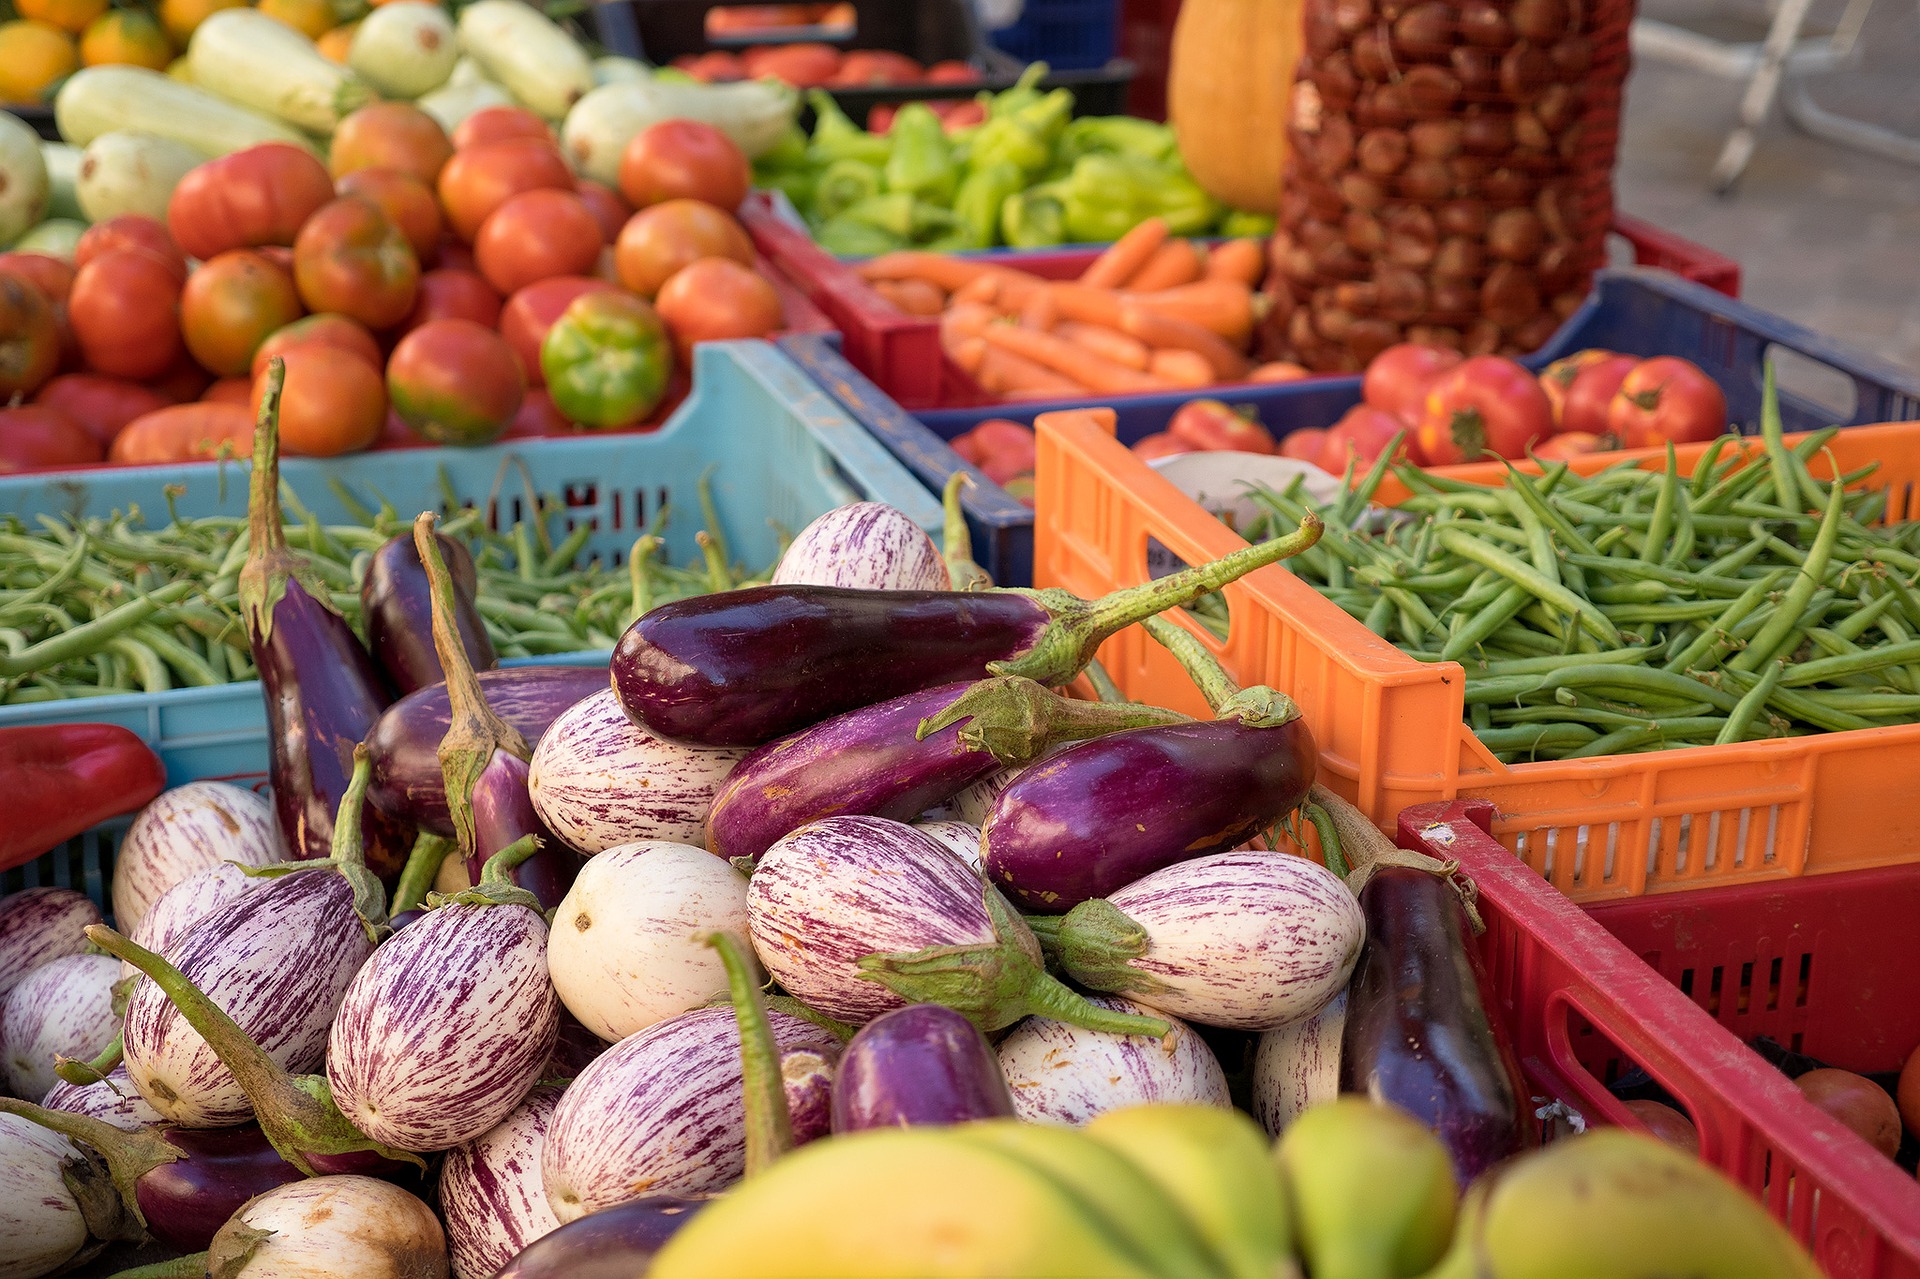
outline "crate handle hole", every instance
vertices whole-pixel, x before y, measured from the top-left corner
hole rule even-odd
[[[1852,422],[1859,408],[1858,389],[1853,378],[1832,366],[1778,343],[1770,343],[1763,353],[1763,362],[1770,361],[1774,364],[1777,387],[1783,396],[1791,396],[1830,416],[1835,424],[1845,425]]]

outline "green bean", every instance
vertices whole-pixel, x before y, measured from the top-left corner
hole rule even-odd
[[[1509,584],[1493,599],[1451,633],[1442,647],[1442,660],[1455,660],[1471,651],[1520,611],[1533,598],[1525,588],[1517,584]]]
[[[1574,749],[1598,738],[1599,734],[1591,728],[1578,723],[1547,723],[1498,728],[1476,729],[1476,735],[1482,744],[1494,752],[1534,753],[1543,749],[1559,751]]]
[[[1673,444],[1670,440],[1667,445],[1665,468],[1640,557],[1644,561],[1650,563],[1665,563],[1668,538],[1672,531],[1679,484],[1677,454]]]
[[[1383,638],[1391,638],[1388,632],[1389,624],[1396,612],[1394,601],[1382,593],[1374,601],[1361,618],[1362,623],[1370,631]]]
[[[1731,661],[1733,669],[1751,673],[1789,648],[1798,629],[1803,626],[1809,604],[1825,573],[1838,532],[1842,490],[1836,482],[1831,490],[1819,531],[1804,563],[1769,622],[1746,648]]]
[[[1722,709],[1731,711],[1738,700],[1734,696],[1685,675],[1653,668],[1622,667],[1603,663],[1584,663],[1566,668],[1543,677],[1533,691],[1596,686],[1617,688],[1644,695],[1666,696],[1672,700],[1683,702],[1706,700]]]
[[[207,660],[189,646],[155,625],[148,623],[133,629],[129,634],[130,639],[150,650],[181,676],[183,682],[190,686],[202,687],[213,686],[224,682],[214,671]]]
[[[1781,683],[1786,667],[1785,662],[1773,662],[1755,686],[1743,694],[1715,738],[1715,744],[1722,745],[1736,743],[1745,739],[1749,725]]]
[[[1642,726],[1622,728],[1568,752],[1562,758],[1569,759],[1599,757],[1644,748],[1663,749],[1689,744],[1719,730],[1724,721],[1716,716],[1655,721]]]
[[[104,647],[110,652],[128,662],[140,683],[142,693],[166,692],[173,686],[165,663],[153,649],[125,635],[118,635],[106,641]]]
[[[1441,543],[1456,554],[1479,563],[1499,573],[1565,615],[1578,618],[1582,626],[1603,642],[1618,646],[1622,642],[1618,631],[1605,617],[1590,609],[1584,609],[1579,599],[1558,582],[1550,579],[1516,558],[1475,538],[1464,529],[1448,528],[1439,535]]]
[[[1868,649],[1863,649],[1847,655],[1812,660],[1795,664],[1790,672],[1780,681],[1784,687],[1795,688],[1818,684],[1839,676],[1869,673],[1883,668],[1920,660],[1920,641],[1907,641]]]
[[[190,582],[177,582],[119,606],[94,620],[32,645],[20,653],[0,656],[0,675],[13,676],[35,672],[62,661],[86,655],[171,603],[184,597],[193,589]]]
[[[1514,675],[1528,675],[1549,674],[1567,665],[1563,657],[1510,659],[1485,663],[1470,667],[1469,674],[1482,674],[1495,677]],[[1590,657],[1585,664],[1601,663],[1626,665],[1640,663],[1654,651],[1644,646],[1618,649]]]

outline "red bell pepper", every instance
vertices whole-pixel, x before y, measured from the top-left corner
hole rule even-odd
[[[0,871],[23,865],[104,820],[140,809],[165,787],[165,769],[159,757],[132,731],[115,725],[84,723],[0,729],[0,792],[8,797],[7,821],[0,823]]]

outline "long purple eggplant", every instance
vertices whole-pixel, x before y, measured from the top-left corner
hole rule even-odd
[[[405,695],[445,679],[433,632],[429,581],[413,536],[404,532],[391,538],[373,555],[360,589],[363,621],[371,654],[398,694]],[[471,555],[463,544],[439,534],[435,539],[451,575],[455,595],[454,610],[459,641],[472,670],[491,670],[499,661],[474,602],[478,581]]]
[[[125,1207],[134,1212],[160,1243],[186,1253],[206,1249],[217,1231],[246,1201],[277,1186],[302,1179],[303,1174],[282,1159],[256,1125],[205,1131],[167,1126],[126,1131],[98,1118],[0,1098],[0,1113],[16,1114],[60,1134],[103,1157]]]
[[[1531,1143],[1524,1090],[1512,1049],[1491,1017],[1483,995],[1485,981],[1458,894],[1448,879],[1415,867],[1378,867],[1359,895],[1368,937],[1348,990],[1348,1007],[1341,1047],[1341,1092],[1361,1092],[1406,1111],[1435,1131],[1449,1151],[1462,1185],[1469,1184],[1479,1173]]]
[[[523,1248],[492,1279],[629,1279],[644,1274],[653,1257],[692,1216],[712,1201],[707,1196],[649,1195],[604,1208],[567,1223]]]
[[[708,850],[726,858],[757,857],[782,836],[818,818],[837,815],[869,815],[907,822],[1001,768],[1032,762],[1058,742],[1096,736],[1146,724],[1186,722],[1186,716],[1153,707],[1069,700],[1021,677],[1001,677],[974,683],[948,684],[852,711],[760,746],[736,767],[713,801],[705,829]]]
[[[936,1004],[917,1004],[882,1015],[860,1029],[842,1054],[832,1093],[832,1129],[836,1133],[897,1126],[941,1125],[1014,1115],[1014,1101],[993,1051],[977,1027],[955,1011]]]
[[[401,698],[384,712],[367,738],[375,762],[369,800],[382,811],[439,835],[454,836],[455,829],[446,798],[444,778],[437,751],[453,719],[446,687],[443,683],[422,688]],[[478,672],[478,682],[490,708],[531,743],[536,743],[555,719],[572,705],[609,687],[605,667],[518,667]]]
[[[446,1224],[453,1279],[491,1279],[522,1249],[558,1228],[559,1223],[548,1202],[541,1173],[540,1160],[546,1133],[562,1091],[558,1087],[536,1087],[510,1115],[484,1134],[447,1152],[439,1181],[439,1203]]]
[[[1064,684],[1087,665],[1103,639],[1134,623],[1206,594],[1246,573],[1304,550],[1318,540],[1321,524],[1310,515],[1297,532],[1090,602],[1060,590],[870,591],[818,586],[767,586],[669,602],[642,615],[623,635],[612,660],[612,682],[624,709],[636,722],[667,738],[712,746],[755,746],[844,712],[935,686],[997,674],[1024,676],[1049,687]]]
[[[291,856],[297,859],[322,859],[330,854],[335,817],[348,786],[354,745],[363,741],[391,700],[386,683],[351,626],[331,607],[327,590],[287,548],[278,491],[278,421],[285,365],[277,357],[270,362],[255,431],[249,507],[250,551],[240,575],[239,591],[248,638],[267,704],[270,773],[276,813]],[[364,815],[367,864],[382,877],[399,873],[414,842],[410,826],[374,809]]]

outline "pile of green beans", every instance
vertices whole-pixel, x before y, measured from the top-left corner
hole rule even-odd
[[[238,599],[239,577],[250,543],[245,517],[172,518],[151,528],[138,508],[82,521],[39,517],[31,526],[12,516],[0,521],[0,705],[222,684],[255,678]],[[593,530],[584,522],[566,534],[555,531],[561,507],[540,501],[537,516],[496,531],[447,492],[442,509],[454,512],[438,530],[467,544],[477,569],[476,605],[500,658],[611,649],[630,621],[658,603],[759,581],[732,564],[703,483],[701,495],[708,531],[700,533],[701,559],[683,568],[662,561],[659,533],[667,512],[634,543],[625,566],[607,566],[597,558],[576,566]],[[388,504],[372,509],[335,486],[356,523],[323,524],[282,485],[289,546],[311,564],[336,609],[360,629],[360,586],[374,552],[395,535],[411,535],[411,519]]]
[[[1578,758],[1897,725],[1920,717],[1920,524],[1882,524],[1887,493],[1866,487],[1873,465],[1821,484],[1807,467],[1835,432],[1817,432],[1789,447],[1767,414],[1759,457],[1746,458],[1739,435],[1713,442],[1691,476],[1681,476],[1671,449],[1663,472],[1624,463],[1583,479],[1561,462],[1534,476],[1510,467],[1504,489],[1470,485],[1402,465],[1395,472],[1414,495],[1389,512],[1369,504],[1389,465],[1383,459],[1332,504],[1314,504],[1295,485],[1255,492],[1264,512],[1249,538],[1268,536],[1265,525],[1291,528],[1310,505],[1327,521],[1321,542],[1286,565],[1375,633],[1422,660],[1462,662],[1468,721],[1480,740],[1502,762]]]

